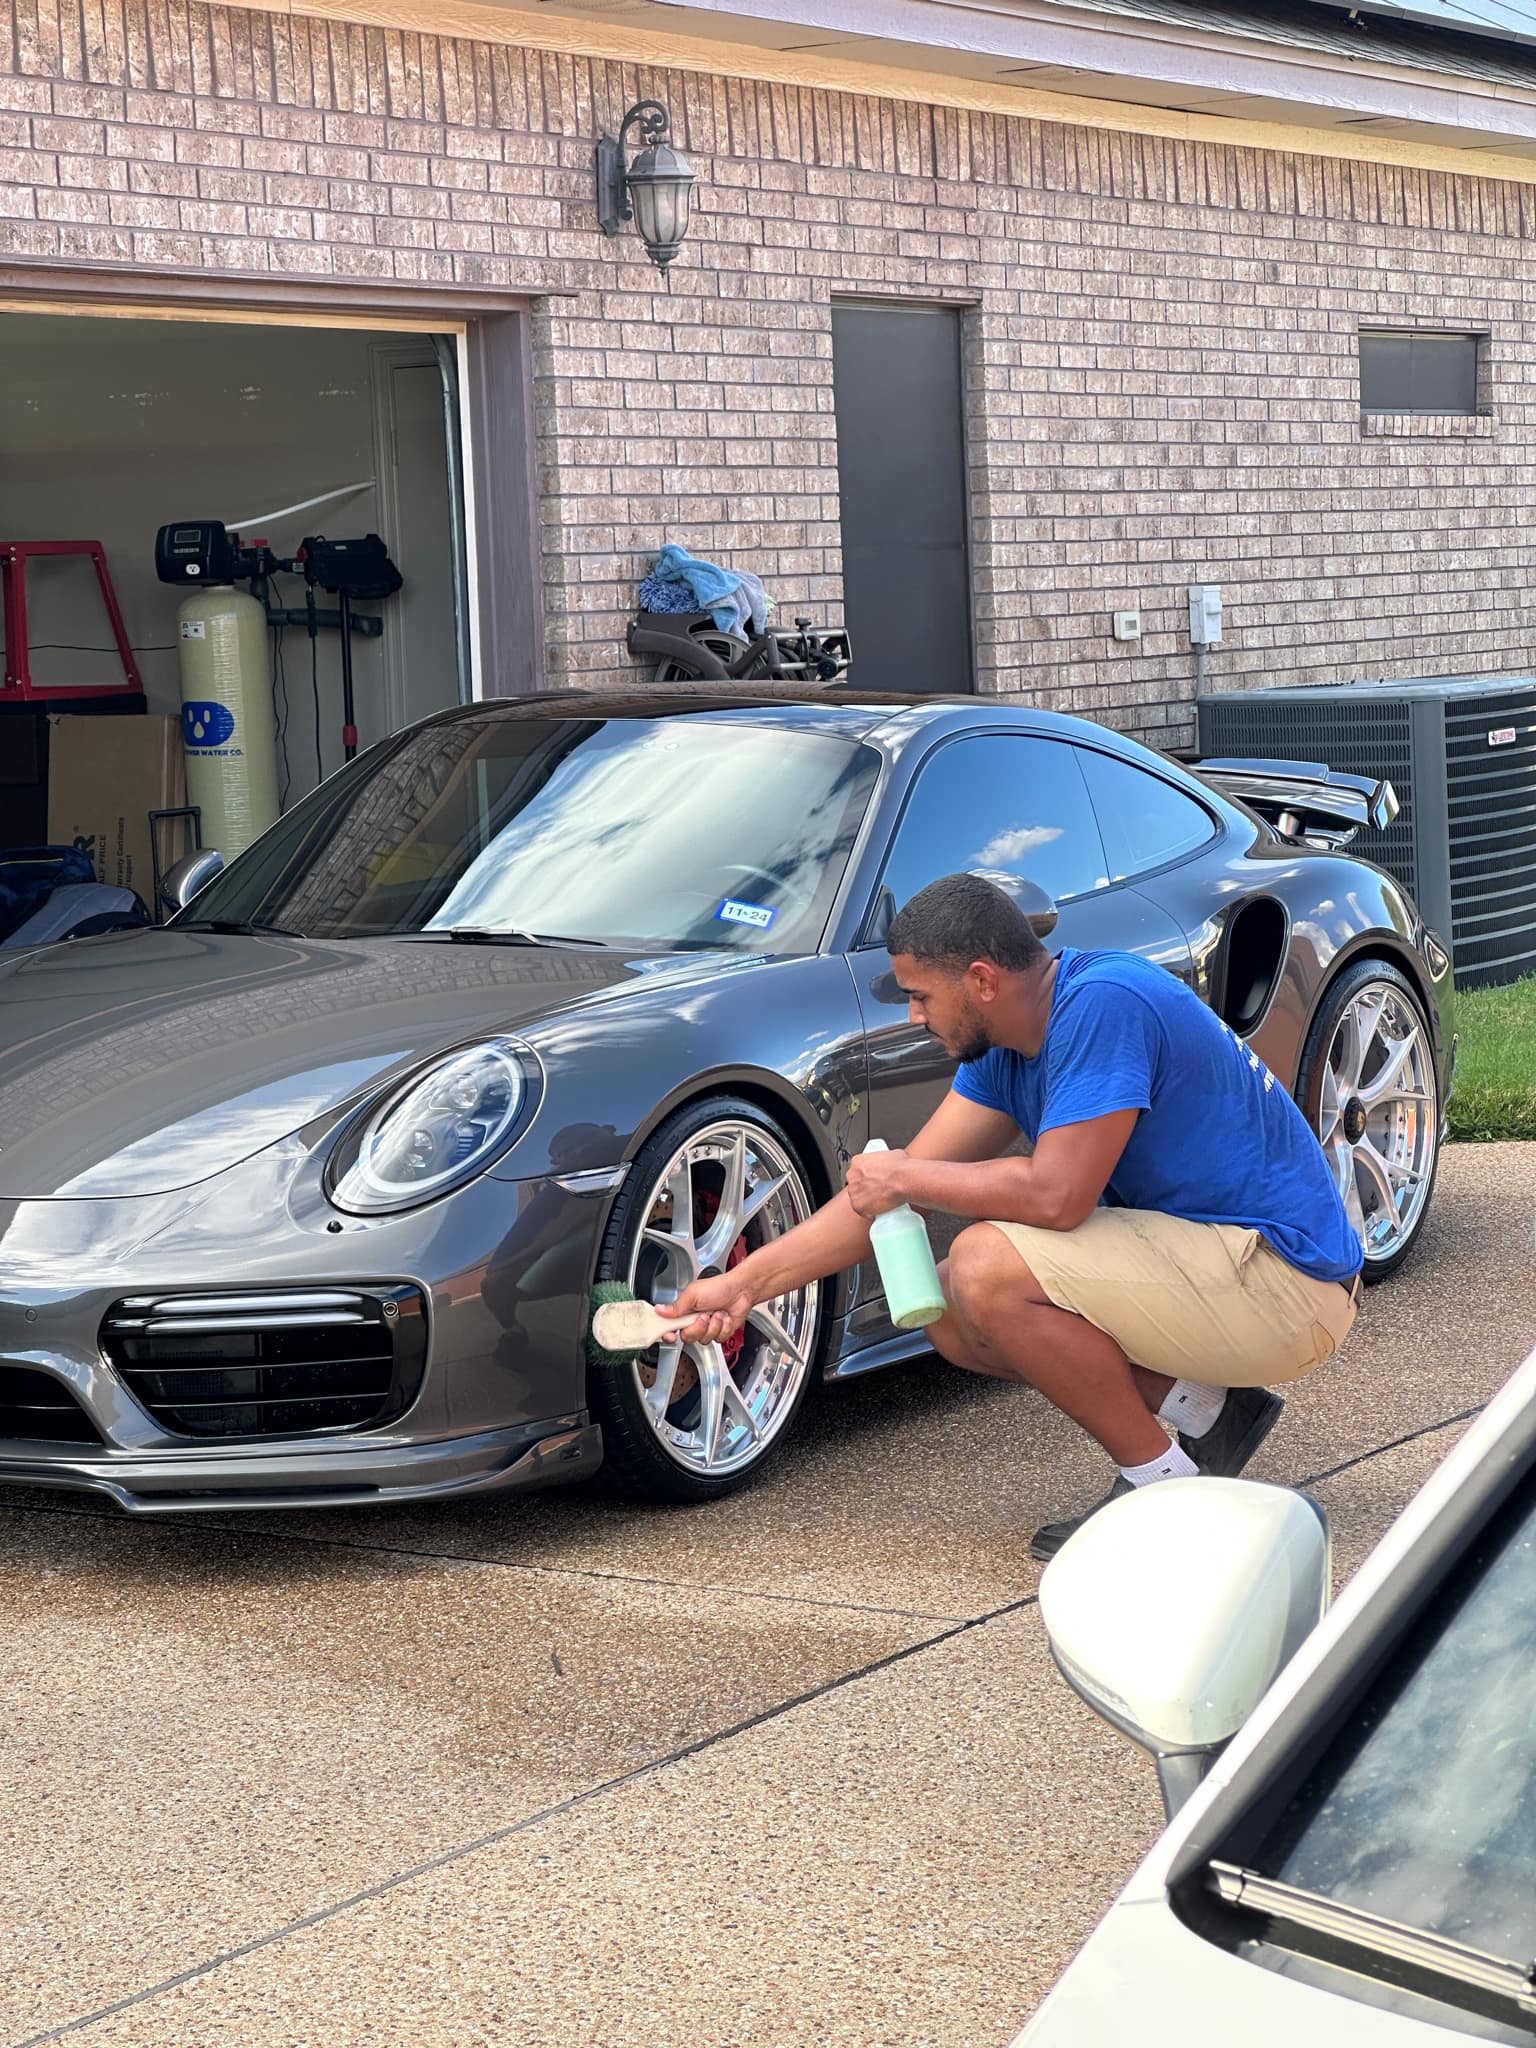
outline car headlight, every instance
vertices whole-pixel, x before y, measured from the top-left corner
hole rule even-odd
[[[516,1134],[527,1091],[524,1063],[516,1048],[504,1041],[491,1041],[447,1056],[386,1099],[342,1142],[330,1172],[329,1198],[336,1207],[353,1214],[378,1214],[412,1208],[476,1176],[505,1150]]]

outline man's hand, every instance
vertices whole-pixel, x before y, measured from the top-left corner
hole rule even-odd
[[[692,1282],[671,1304],[656,1304],[667,1317],[678,1316],[684,1341],[694,1343],[718,1342],[740,1330],[757,1301],[751,1291],[742,1288],[737,1270]]]
[[[847,1193],[854,1210],[868,1221],[901,1206],[910,1199],[907,1190],[910,1167],[909,1155],[904,1149],[855,1154],[849,1161],[846,1176]]]

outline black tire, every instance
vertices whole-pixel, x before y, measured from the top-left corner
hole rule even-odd
[[[678,1383],[684,1390],[669,1404],[660,1427],[645,1405],[646,1372],[655,1385],[656,1367],[651,1359],[626,1367],[591,1366],[588,1371],[589,1408],[604,1433],[604,1473],[626,1492],[655,1501],[696,1504],[725,1495],[754,1479],[779,1452],[791,1433],[819,1364],[829,1325],[827,1288],[809,1290],[804,1326],[795,1328],[803,1368],[786,1367],[782,1395],[765,1421],[762,1447],[734,1458],[725,1472],[699,1470],[695,1460],[662,1441],[662,1430],[679,1441],[702,1394],[697,1367],[688,1355],[678,1361]],[[644,1297],[664,1278],[663,1294],[673,1293],[681,1273],[641,1240],[647,1223],[665,1194],[661,1179],[682,1148],[696,1141],[708,1149],[712,1130],[736,1128],[748,1134],[747,1149],[755,1158],[782,1161],[793,1177],[783,1200],[765,1204],[741,1235],[749,1247],[774,1233],[785,1217],[811,1213],[816,1201],[801,1149],[778,1121],[753,1102],[717,1095],[686,1106],[660,1126],[637,1156],[610,1217],[599,1256],[597,1279],[623,1281]],[[784,1355],[757,1330],[748,1330],[732,1380],[753,1387],[752,1362],[768,1365]],[[689,1168],[694,1203],[707,1221],[712,1165]]]
[[[700,647],[716,657],[728,668],[745,650],[747,643],[738,637],[718,630],[705,629],[690,636]],[[657,685],[695,682],[701,679],[689,664],[669,657],[661,660],[656,668],[654,680]]]
[[[1328,1058],[1348,1011],[1371,989],[1390,991],[1391,999],[1414,1021],[1423,1049],[1423,1075],[1431,1101],[1424,1105],[1428,1121],[1421,1142],[1428,1155],[1421,1200],[1412,1205],[1405,1227],[1373,1248],[1369,1226],[1365,1237],[1365,1283],[1374,1285],[1394,1275],[1412,1254],[1430,1209],[1439,1161],[1442,1126],[1442,1107],[1433,1051],[1433,1040],[1423,1003],[1406,976],[1392,964],[1375,958],[1360,961],[1345,969],[1325,991],[1306,1038],[1294,1096],[1334,1164],[1338,1147],[1329,1143],[1329,1110],[1324,1101],[1329,1081]],[[1380,1206],[1366,1217],[1370,1227],[1386,1213]]]

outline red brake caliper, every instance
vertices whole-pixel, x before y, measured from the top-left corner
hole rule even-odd
[[[695,1197],[695,1228],[701,1234],[709,1228],[718,1212],[719,1198],[713,1191],[700,1190]],[[721,1346],[727,1370],[734,1374],[745,1345],[746,1332],[743,1328],[721,1342]],[[740,1265],[749,1254],[744,1231],[734,1243],[724,1263],[724,1270],[729,1271]]]

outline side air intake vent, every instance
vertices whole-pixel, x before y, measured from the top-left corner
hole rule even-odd
[[[0,1440],[51,1443],[99,1443],[104,1441],[68,1387],[50,1374],[34,1368],[0,1364]]]

